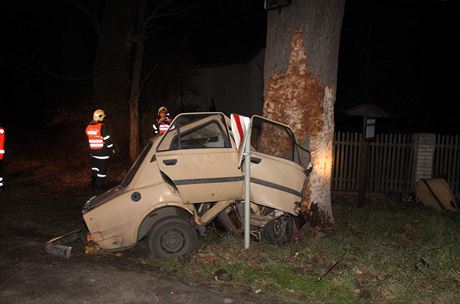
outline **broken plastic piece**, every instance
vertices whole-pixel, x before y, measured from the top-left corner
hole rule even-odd
[[[71,243],[78,239],[82,229],[78,229],[71,232],[58,237],[52,239],[47,242],[45,246],[45,251],[50,254],[56,256],[63,257],[68,259],[71,255],[72,247],[65,245]]]

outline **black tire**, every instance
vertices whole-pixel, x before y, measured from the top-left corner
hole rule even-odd
[[[197,247],[198,239],[196,231],[190,223],[180,218],[164,218],[153,226],[148,234],[147,238],[148,246],[150,253],[157,257],[162,258],[178,257],[191,254]]]
[[[284,244],[290,241],[292,236],[293,228],[293,218],[289,215],[283,215],[271,220],[263,227],[261,235],[263,240],[266,240],[273,243],[280,244]]]

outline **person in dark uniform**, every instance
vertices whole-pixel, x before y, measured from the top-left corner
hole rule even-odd
[[[88,138],[90,153],[92,158],[91,179],[91,183],[93,187],[98,188],[104,187],[107,174],[108,163],[111,155],[115,153],[113,143],[111,142],[108,130],[104,123],[102,122],[106,116],[103,110],[99,109],[94,112],[92,121],[88,125],[85,132]]]

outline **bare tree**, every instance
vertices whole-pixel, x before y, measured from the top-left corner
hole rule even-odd
[[[145,37],[148,30],[152,31],[155,28],[153,24],[156,19],[174,16],[178,16],[200,5],[203,2],[196,2],[187,6],[174,6],[175,0],[165,0],[152,3],[152,7],[147,10],[147,0],[139,0],[138,5],[137,23],[136,32],[134,36],[135,50],[131,76],[130,91],[130,97],[129,101],[130,105],[130,156],[132,160],[135,160],[139,152],[140,145],[139,122],[139,101],[144,85],[154,70],[156,69],[157,65],[146,74],[142,80],[142,70],[145,46]]]
[[[137,9],[137,1],[127,0],[112,0],[108,1],[91,1],[75,6],[81,11],[86,13],[93,24],[98,36],[98,40],[93,72],[93,93],[94,103],[96,107],[104,108],[108,115],[114,143],[119,151],[124,151],[128,148],[129,132],[128,121],[129,123],[129,106],[127,102],[130,96],[131,83],[130,74],[132,63],[133,32],[135,28]],[[93,8],[100,4],[99,11]],[[69,1],[81,3],[75,0],[67,0]]]
[[[94,28],[98,39],[98,43],[93,75],[84,77],[93,79],[93,93],[95,106],[106,109],[110,117],[115,136],[114,142],[124,151],[125,144],[129,142],[129,153],[132,160],[136,158],[139,151],[139,100],[146,82],[158,66],[156,65],[148,71],[143,70],[145,42],[147,36],[152,37],[155,30],[155,20],[163,18],[178,16],[202,4],[203,0],[185,6],[176,0],[161,0],[157,1],[141,0],[134,1],[130,0],[90,0],[86,1],[74,0],[55,0],[65,4],[69,4],[87,16]],[[126,126],[129,120],[129,128]]]
[[[340,36],[345,0],[293,0],[289,6],[269,11],[268,16],[267,43],[264,74],[265,86],[264,115],[292,126],[301,143],[311,149],[314,168],[304,191],[303,204],[304,210],[309,212],[313,221],[323,224],[333,221],[331,206],[331,191],[332,155],[334,127],[334,106],[336,91],[338,59]]]
[[[25,62],[13,62],[13,64],[44,75],[58,79],[70,81],[76,81],[93,80],[93,102],[91,107],[99,107],[105,109],[110,119],[110,123],[113,130],[115,144],[122,151],[126,151],[129,143],[129,153],[132,160],[137,157],[140,145],[139,122],[139,100],[148,81],[157,68],[159,64],[155,64],[147,72],[144,68],[144,53],[147,37],[154,43],[160,43],[154,39],[160,30],[180,20],[181,15],[203,4],[204,0],[186,4],[182,1],[174,0],[85,0],[53,0],[65,6],[69,6],[85,15],[94,28],[97,39],[97,47],[93,71],[91,75],[77,76],[63,75],[35,65]],[[88,115],[92,109],[86,109],[83,115]],[[155,21],[160,21],[160,26]],[[61,109],[59,113],[65,110]]]

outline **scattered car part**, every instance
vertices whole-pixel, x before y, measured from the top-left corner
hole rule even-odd
[[[83,228],[78,229],[58,237],[52,239],[47,242],[45,246],[45,251],[50,254],[53,255],[66,258],[70,258],[72,250],[72,246],[67,246],[81,237],[81,233],[83,230]]]
[[[284,214],[280,216],[271,220],[265,225],[263,226],[261,234],[263,239],[267,240],[273,243],[281,244],[285,244],[291,240],[293,229],[293,225],[294,227],[292,216],[288,214]]]
[[[425,205],[432,208],[439,210],[437,211],[448,210],[459,210],[455,199],[449,186],[445,180],[440,178],[435,179],[421,179],[417,182],[416,187],[416,199],[421,202]]]

